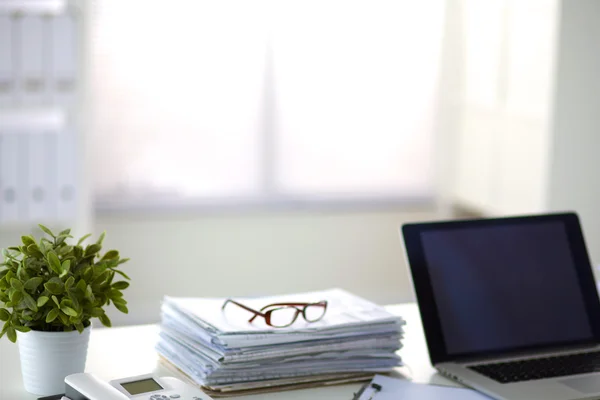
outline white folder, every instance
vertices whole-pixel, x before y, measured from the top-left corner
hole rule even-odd
[[[0,107],[11,106],[13,103],[13,98],[15,87],[15,77],[13,51],[13,44],[14,40],[13,31],[13,18],[6,14],[0,14]]]
[[[56,218],[56,198],[57,188],[56,155],[57,148],[56,141],[56,134],[49,132],[34,131],[27,134],[28,146],[28,152],[27,156],[28,164],[28,176],[27,183],[28,187],[27,210],[27,218],[29,222],[38,223],[46,223],[53,222]]]
[[[21,137],[14,132],[4,131],[0,133],[0,224],[5,223],[15,223],[21,221],[25,210],[25,204],[24,193],[25,185],[23,181],[24,176],[21,176],[23,169],[21,154]]]
[[[77,179],[77,173],[80,169],[78,165],[77,139],[74,132],[69,129],[57,136],[58,147],[57,152],[57,175],[58,179],[57,208],[57,218],[61,223],[71,222],[77,217],[77,201],[79,194]]]
[[[50,65],[50,80],[51,94],[54,104],[70,104],[74,98],[76,91],[78,58],[77,60],[76,22],[75,15],[68,13],[51,17],[51,23],[49,40],[51,64]]]
[[[17,33],[19,40],[19,44],[18,48],[20,71],[19,69],[18,95],[20,104],[25,106],[40,105],[44,103],[46,91],[44,68],[45,55],[44,48],[45,23],[44,18],[40,15],[26,15],[16,20],[16,24],[18,28]]]

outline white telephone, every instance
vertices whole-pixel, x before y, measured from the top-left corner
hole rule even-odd
[[[183,400],[213,400],[200,390],[176,378],[170,377],[157,377],[151,374],[120,379],[107,382],[101,380],[92,374],[84,373],[70,375],[65,378],[65,398],[72,400],[170,400],[174,399]]]

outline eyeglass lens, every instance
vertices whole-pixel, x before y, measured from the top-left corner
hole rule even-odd
[[[269,310],[270,318],[270,324],[275,327],[285,327],[290,325],[296,320],[297,316],[300,311],[297,308],[289,306],[291,307],[280,307]]]
[[[324,316],[326,309],[327,308],[322,305],[310,304],[306,306],[305,305],[303,312],[304,318],[309,322],[315,322],[319,320]]]

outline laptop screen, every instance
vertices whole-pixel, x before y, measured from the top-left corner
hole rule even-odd
[[[442,225],[439,229],[427,229],[420,232],[422,249],[436,306],[444,344],[448,355],[483,353],[553,344],[579,342],[593,339],[594,335],[588,315],[565,224],[559,220],[538,220],[532,219],[530,223],[463,226],[449,228]]]

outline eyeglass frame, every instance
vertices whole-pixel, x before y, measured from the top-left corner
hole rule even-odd
[[[326,314],[328,302],[324,300],[317,302],[308,303],[304,302],[286,303],[274,303],[266,305],[260,309],[260,311],[255,310],[247,306],[232,299],[226,299],[221,309],[224,310],[227,304],[231,303],[255,314],[247,322],[252,323],[259,315],[265,319],[265,323],[270,326],[276,328],[285,328],[291,326],[297,319],[300,314],[302,314],[305,321],[309,323],[319,322],[324,316]],[[279,326],[271,324],[271,313],[282,308],[294,308],[296,312],[290,323],[286,325]],[[323,312],[318,319],[312,320],[307,319],[306,310],[309,306],[319,306],[324,308]],[[276,307],[266,311],[265,310],[272,307]],[[297,307],[304,307],[301,309]]]

